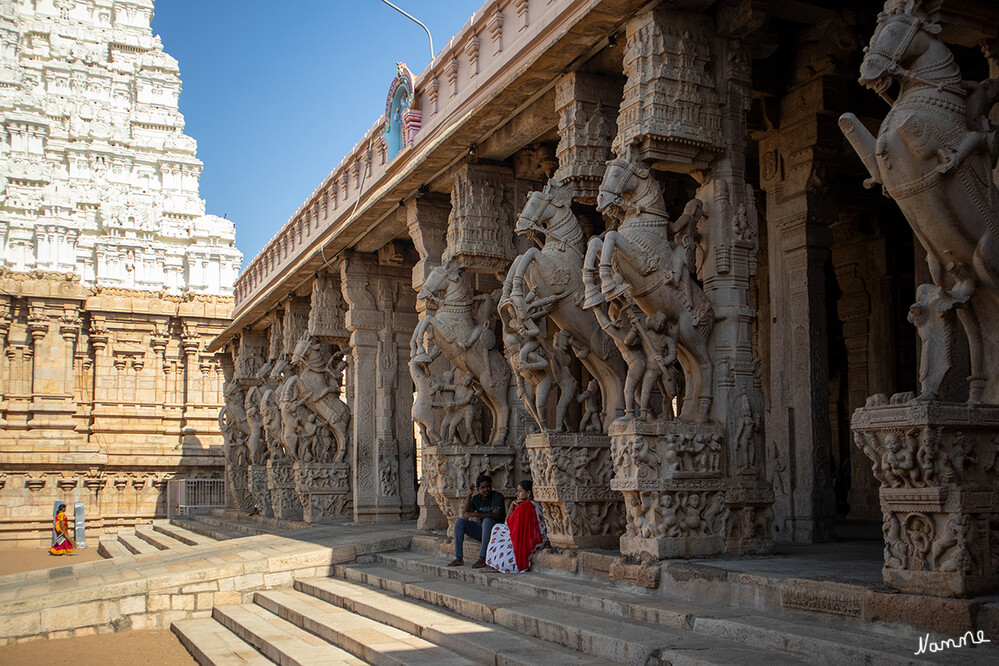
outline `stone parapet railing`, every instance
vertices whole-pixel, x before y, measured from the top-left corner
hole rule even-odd
[[[323,252],[330,240],[345,231],[355,217],[363,212],[362,197],[366,203],[385,194],[392,179],[411,170],[473,111],[487,101],[487,96],[517,76],[544,48],[530,46],[542,36],[560,34],[586,11],[588,3],[577,0],[492,0],[481,7],[415,80],[416,107],[422,111],[422,125],[409,144],[390,160],[381,137],[384,129],[384,118],[380,118],[322,182],[247,266],[235,283],[235,318],[243,312],[270,288],[280,283],[303,255]]]

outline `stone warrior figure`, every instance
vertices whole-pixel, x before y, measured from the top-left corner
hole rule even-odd
[[[292,355],[292,362],[299,371],[296,381],[296,387],[305,405],[310,409],[332,430],[337,448],[333,462],[340,463],[344,461],[347,450],[347,428],[350,417],[349,407],[339,398],[341,388],[335,368],[343,355],[342,351],[334,354],[327,358],[318,342],[306,335],[296,346]]]

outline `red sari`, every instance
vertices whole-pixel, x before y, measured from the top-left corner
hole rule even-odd
[[[68,521],[65,512],[60,511],[56,516],[54,520],[54,528],[56,532],[56,536],[49,550],[50,554],[54,555],[73,554],[74,550],[72,542],[68,537]]]
[[[530,555],[543,544],[547,537],[545,527],[541,519],[540,505],[532,501],[525,501],[518,505],[507,519],[505,524],[497,524],[492,530],[486,556],[486,563],[501,573],[525,572],[530,566]]]

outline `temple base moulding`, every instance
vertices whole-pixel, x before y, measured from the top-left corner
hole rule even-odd
[[[248,491],[253,498],[256,509],[262,517],[274,517],[269,490],[267,484],[267,468],[263,465],[249,465],[247,468],[247,483]]]
[[[267,461],[267,485],[270,495],[274,516],[280,520],[294,520],[299,521],[303,519],[303,507],[295,488],[294,473],[292,463],[289,459],[287,462]]]

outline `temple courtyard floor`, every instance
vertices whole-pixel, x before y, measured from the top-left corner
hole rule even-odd
[[[845,530],[850,540],[812,546],[781,546],[772,556],[675,560],[653,565],[627,562],[616,551],[541,551],[531,573],[516,575],[488,574],[467,567],[447,568],[452,546],[441,534],[417,534],[415,523],[354,525],[346,522],[316,526],[216,515],[159,523],[103,540],[80,555],[53,562],[43,548],[0,558],[5,575],[0,575],[0,663],[29,664],[64,659],[79,664],[381,663],[581,664],[586,663],[680,664],[803,663],[999,663],[999,597],[960,600],[898,594],[882,585],[880,526],[855,526]],[[42,568],[27,570],[31,558]]]

